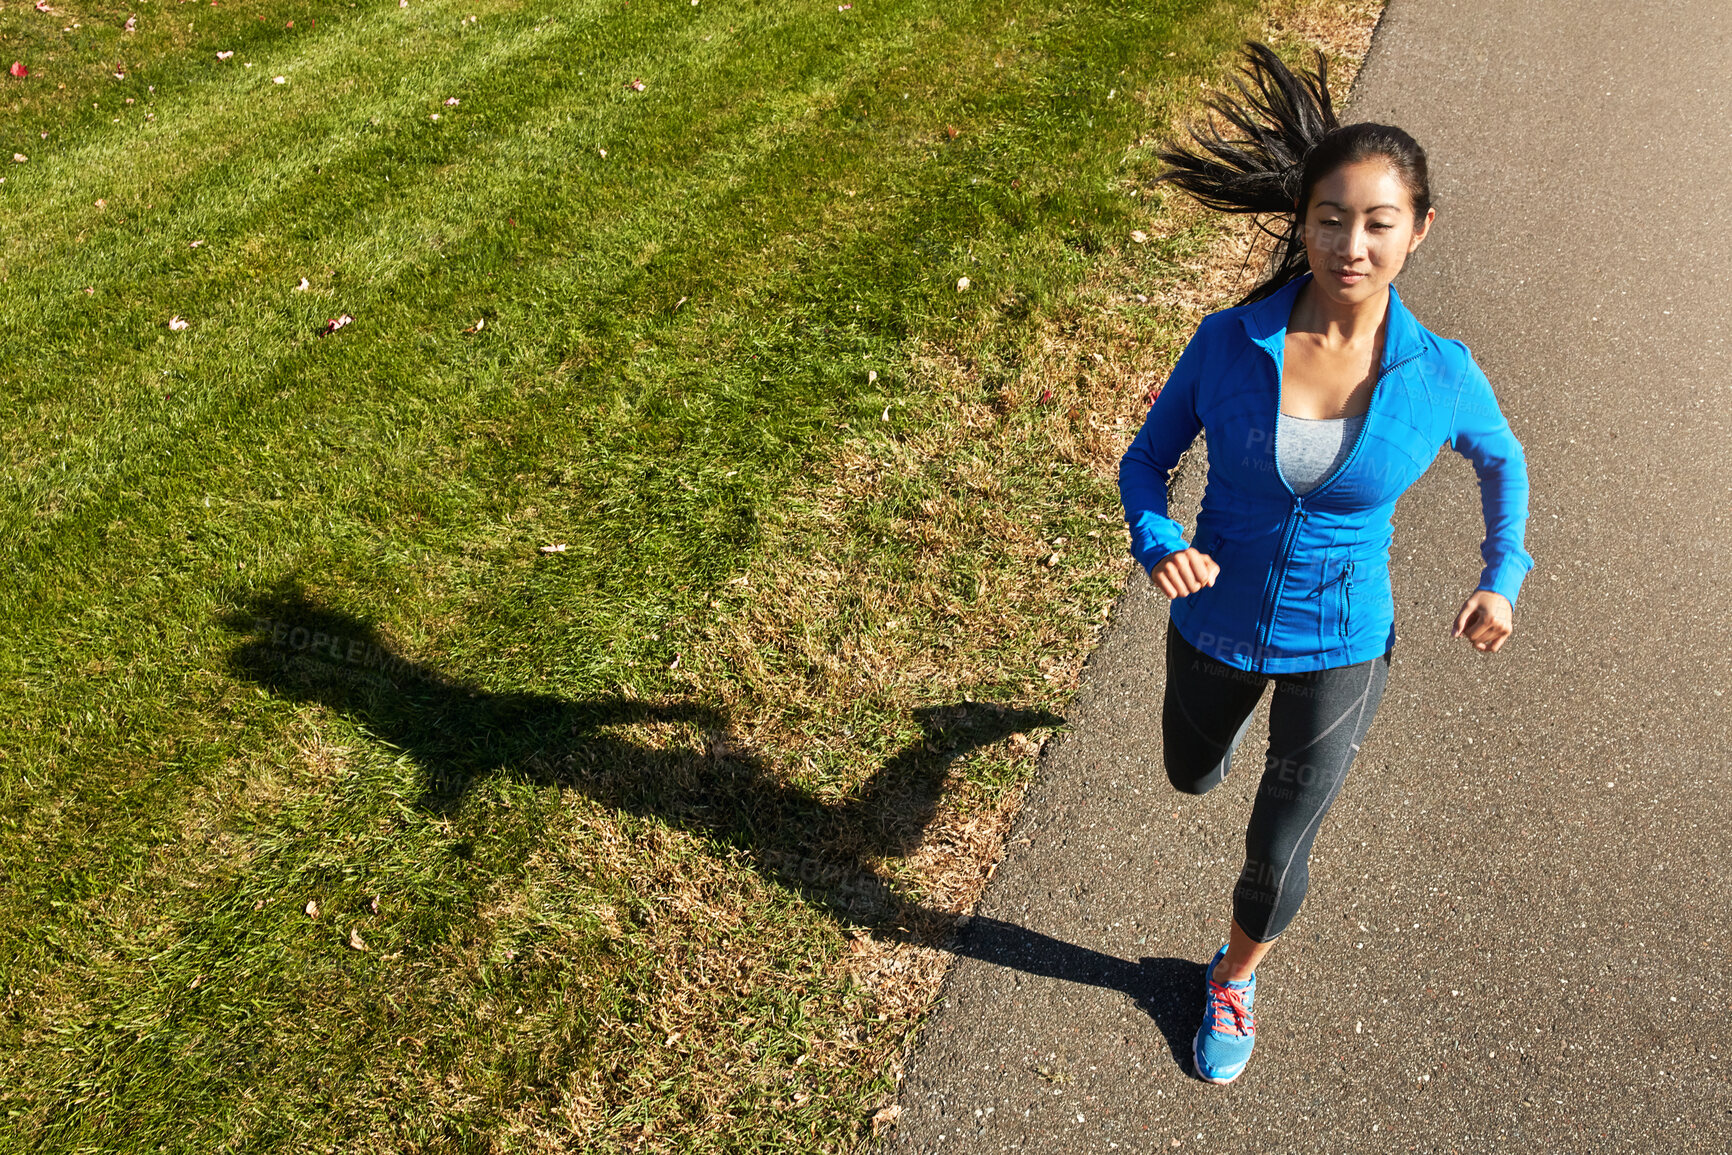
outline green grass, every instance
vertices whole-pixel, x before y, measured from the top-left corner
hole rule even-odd
[[[1207,226],[1171,230],[1141,249],[1123,239],[1160,218],[1142,135],[1162,128],[1257,24],[1254,4],[891,0],[858,4],[674,0],[146,3],[0,7],[0,54],[32,74],[1,84],[0,193],[0,542],[0,707],[0,1146],[15,1150],[809,1150],[850,1144],[891,1089],[890,1064],[923,1011],[849,962],[862,945],[929,941],[947,909],[944,854],[971,817],[1003,812],[1031,766],[1009,734],[1057,725],[1076,660],[1123,576],[1107,417],[1134,413],[1142,389],[1084,357],[1084,324],[1156,366],[1184,339],[1173,313],[1134,307],[1207,244]],[[293,628],[345,640],[298,651]],[[1035,565],[1063,537],[1063,564]]]

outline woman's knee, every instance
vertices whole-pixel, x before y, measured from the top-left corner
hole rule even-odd
[[[1168,752],[1165,758],[1165,768],[1170,783],[1177,792],[1192,795],[1202,795],[1213,789],[1224,779],[1230,755],[1223,756],[1211,764],[1205,764],[1194,758],[1187,758]]]

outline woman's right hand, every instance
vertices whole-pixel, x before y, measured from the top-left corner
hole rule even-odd
[[[1221,569],[1209,555],[1194,548],[1187,548],[1167,555],[1149,571],[1150,580],[1170,599],[1176,599],[1196,592],[1205,586],[1212,586]]]

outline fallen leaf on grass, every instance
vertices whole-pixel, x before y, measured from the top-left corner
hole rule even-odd
[[[545,554],[560,553],[566,552],[567,548],[566,543],[556,543],[538,547],[540,552]]]
[[[369,949],[356,928],[350,927],[348,937],[348,946],[352,949],[358,951],[365,951]]]
[[[278,76],[273,77],[273,83],[276,84],[281,85],[286,83],[286,76]]]
[[[168,323],[168,327],[173,331],[183,331],[189,327],[189,323],[178,315],[171,317]]]
[[[94,207],[101,209],[105,209],[106,205],[105,199],[99,199],[94,202]]]
[[[220,61],[230,59],[235,53],[231,50],[227,51],[220,51],[216,53],[216,58]]]
[[[28,69],[21,61],[14,61],[10,69],[10,73],[13,77],[22,79],[28,77]]]
[[[1042,392],[1037,400],[1037,404],[1044,405],[1050,405],[1054,399],[1053,391],[1049,388],[1044,388]]]
[[[123,29],[127,33],[135,33],[137,19],[136,15],[129,15]]]
[[[195,976],[189,983],[188,989],[197,989],[202,983],[205,977],[201,975],[199,976]]]
[[[952,125],[946,125],[945,132],[948,138],[954,140],[959,136],[960,130]]]
[[[963,276],[958,279],[956,286],[958,291],[967,291],[970,287],[971,283],[969,277]]]
[[[901,1106],[892,1104],[877,1111],[872,1117],[873,1135],[878,1135],[884,1130],[894,1126],[900,1118]]]
[[[321,337],[331,334],[353,322],[354,318],[345,313],[336,318],[328,320],[319,332]]]
[[[190,242],[189,247],[195,249],[204,245],[204,239],[196,239]]]
[[[444,102],[446,106],[457,106],[460,102],[459,98],[451,97]]]
[[[310,917],[317,918],[319,915],[319,906],[316,900],[309,899],[304,908],[304,913]]]
[[[474,334],[484,329],[485,325],[485,318],[480,319],[472,326],[462,331],[466,334]]]
[[[369,906],[370,913],[375,915],[379,914],[380,904],[377,896],[374,896],[370,899]]]
[[[625,86],[634,91],[640,92],[645,91],[646,85],[642,79],[635,78]]]
[[[16,163],[25,163],[28,161],[28,157],[23,154],[14,152],[12,159]]]
[[[1130,235],[1133,242],[1140,245],[1146,243],[1148,239],[1147,234],[1140,230],[1133,230]]]
[[[303,277],[293,291],[306,291],[310,287],[308,279]]]

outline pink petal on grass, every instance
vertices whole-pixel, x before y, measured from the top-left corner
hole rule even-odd
[[[189,323],[179,316],[177,315],[171,317],[168,323],[168,327],[173,331],[183,331],[189,327]]]
[[[227,51],[220,51],[216,53],[216,57],[219,61],[231,59],[234,54],[235,53],[231,50]]]
[[[451,97],[444,102],[446,106],[457,106],[460,102],[459,98]]]
[[[136,15],[129,15],[123,30],[127,33],[132,33],[136,32],[136,27],[137,19]]]

